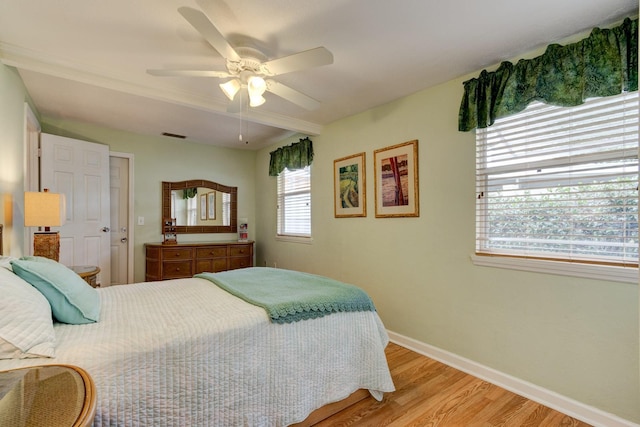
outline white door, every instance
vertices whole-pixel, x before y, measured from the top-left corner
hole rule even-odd
[[[41,189],[48,188],[51,192],[64,193],[66,200],[66,222],[60,229],[60,262],[65,265],[97,265],[100,269],[97,282],[106,286],[110,284],[111,267],[110,262],[110,202],[109,179],[109,146],[42,133],[41,138]]]
[[[131,237],[129,219],[129,168],[130,158],[110,156],[110,200],[111,212],[110,216],[111,220],[111,285],[125,284],[129,283],[129,254]]]

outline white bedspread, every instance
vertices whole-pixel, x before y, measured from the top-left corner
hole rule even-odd
[[[336,313],[322,318],[287,324],[271,324],[264,309],[249,304],[225,292],[206,280],[193,278],[122,286],[99,289],[102,307],[100,323],[84,325],[55,324],[57,342],[55,359],[0,360],[0,370],[32,365],[64,363],[80,366],[89,372],[96,384],[98,403],[95,426],[282,426],[301,421],[312,411],[330,402],[341,400],[359,388],[382,392],[394,391],[384,352],[388,337],[376,312]]]

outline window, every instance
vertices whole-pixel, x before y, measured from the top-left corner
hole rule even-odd
[[[231,202],[231,194],[229,193],[222,192],[222,208],[221,206],[222,212],[222,225],[225,226],[229,226],[231,222],[230,220]]]
[[[189,198],[186,200],[187,204],[187,225],[196,225],[197,223],[197,197],[193,196],[195,197]]]
[[[287,169],[278,174],[277,183],[277,235],[284,236],[311,237],[311,204],[310,181],[310,165],[302,169],[291,171]]]
[[[577,107],[557,107],[535,102],[520,113],[497,120],[493,126],[476,130],[476,179],[477,193],[476,216],[476,251],[478,255],[497,255],[628,266],[638,266],[638,92],[609,97],[592,99]]]

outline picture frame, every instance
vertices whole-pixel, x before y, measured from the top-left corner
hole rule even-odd
[[[207,196],[206,194],[202,194],[199,196],[200,204],[199,208],[200,212],[200,220],[204,221],[207,220]]]
[[[239,220],[238,231],[238,241],[241,242],[248,242],[248,221],[246,218],[242,218]]]
[[[419,217],[418,139],[375,150],[374,154],[375,204],[375,217],[379,218],[392,217]]]
[[[175,233],[165,233],[164,235],[164,239],[162,243],[165,245],[168,245],[177,244],[177,234]]]
[[[215,220],[216,218],[216,195],[215,191],[213,191],[206,194],[207,196],[207,219],[210,220]]]
[[[162,243],[166,245],[177,244],[176,222],[176,218],[163,218],[163,241]]]
[[[366,154],[363,152],[334,160],[334,215],[336,218],[359,217],[366,217]]]

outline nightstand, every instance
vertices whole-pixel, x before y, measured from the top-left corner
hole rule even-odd
[[[90,285],[94,288],[98,286],[96,280],[97,282],[97,276],[100,271],[100,268],[96,266],[71,266],[70,269],[72,270],[82,278]]]
[[[89,374],[80,368],[69,365],[46,365],[41,366],[17,369],[0,372],[0,425],[5,426],[26,427],[35,426],[62,427],[81,427],[90,426],[93,422],[96,409],[96,392],[94,383]]]

